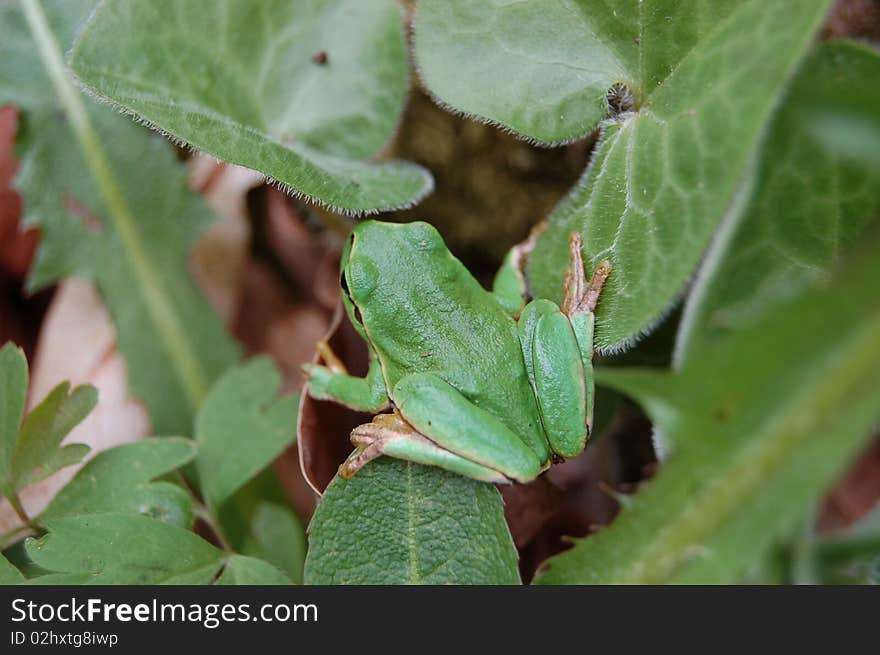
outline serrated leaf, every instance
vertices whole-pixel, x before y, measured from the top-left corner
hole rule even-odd
[[[224,570],[216,584],[221,585],[292,585],[291,580],[280,570],[274,566],[260,559],[238,555],[233,555],[229,559]]]
[[[309,530],[309,549],[305,566],[305,584],[519,584],[517,554],[504,518],[500,494],[494,487],[434,468],[388,458],[381,458],[369,464],[349,481],[336,477],[327,488],[313,517]]]
[[[607,351],[622,348],[653,326],[681,292],[734,197],[773,110],[804,53],[827,8],[828,0],[705,2],[554,0],[540,3],[452,0],[421,3],[417,17],[417,54],[429,90],[454,107],[476,113],[542,141],[563,141],[590,132],[600,120],[606,93],[614,83],[624,82],[633,96],[632,109],[602,123],[601,136],[591,164],[580,183],[553,213],[528,262],[528,278],[534,295],[561,301],[570,232],[581,231],[591,267],[608,258],[614,267],[598,309],[596,346]]]
[[[193,533],[181,528],[137,514],[122,514],[108,513],[54,519],[46,522],[48,534],[39,539],[28,539],[26,545],[27,553],[35,564],[48,571],[72,576],[79,583],[121,585],[150,584],[209,584],[220,569],[224,560],[224,553]]]
[[[127,362],[131,391],[148,405],[154,429],[161,434],[190,434],[194,410],[212,380],[237,357],[237,348],[188,275],[189,249],[213,216],[199,198],[188,190],[185,171],[166,142],[108,109],[85,99],[85,116],[96,136],[89,157],[53,87],[37,46],[16,3],[0,6],[0,105],[11,101],[21,112],[18,139],[21,161],[17,184],[25,199],[24,222],[41,229],[41,244],[30,277],[31,288],[40,288],[71,274],[95,279],[114,320],[120,349]],[[43,3],[49,25],[62,48],[69,44],[79,22],[87,16],[94,2],[49,0]],[[95,176],[96,157],[108,164],[101,185]]]
[[[29,378],[26,357],[21,349],[9,341],[0,350],[0,493],[7,494],[7,487],[13,476],[13,460],[15,445],[24,411]]]
[[[24,582],[25,578],[16,567],[11,564],[1,553],[0,555],[0,585],[14,585]]]
[[[880,276],[880,240],[858,256],[832,284],[777,307],[752,327],[734,332],[694,354],[680,371],[669,373],[648,370],[604,369],[599,380],[638,399],[675,446],[655,478],[641,486],[610,526],[548,561],[540,583],[588,583],[734,582],[765,555],[779,537],[790,532],[810,510],[818,495],[832,483],[880,423],[880,306],[876,301],[876,286]]]
[[[164,438],[151,438],[103,451],[85,465],[69,483],[57,494],[40,516],[40,520],[50,520],[65,516],[108,512],[121,513],[127,512],[143,514],[180,527],[189,527],[192,522],[192,500],[185,490],[168,483],[151,481],[182,466],[193,459],[196,453],[196,446],[190,439],[168,437]]]
[[[196,465],[203,495],[212,507],[218,508],[237,490],[273,461],[295,439],[298,396],[294,394],[276,399],[281,383],[280,373],[268,357],[259,357],[231,370],[219,380],[208,395],[196,418],[196,437],[199,447]]]
[[[89,453],[89,447],[83,444],[60,445],[70,431],[88,415],[97,402],[97,392],[92,386],[79,386],[69,394],[70,386],[67,382],[54,387],[22,422],[29,380],[27,362],[22,350],[10,342],[0,348],[0,497],[5,497],[19,516],[24,520],[24,512],[18,493],[30,484],[41,481],[61,469],[79,462]]]
[[[755,192],[730,236],[714,244],[701,278],[689,300],[679,338],[677,358],[682,363],[702,342],[757,319],[769,305],[795,294],[807,284],[825,277],[842,252],[862,234],[866,225],[880,215],[880,163],[865,158],[862,144],[880,143],[880,56],[875,51],[853,42],[832,42],[821,45],[804,64],[771,125],[757,170]],[[849,135],[854,130],[859,133],[857,146]]]
[[[145,3],[134,0],[110,0],[101,4],[72,49],[71,66],[87,87],[175,137],[224,160],[256,169],[309,198],[342,210],[357,213],[409,206],[432,190],[431,176],[418,166],[403,162],[370,163],[363,161],[377,152],[389,139],[400,117],[407,89],[407,55],[399,8],[393,0],[266,0],[256,5],[246,0],[161,0]]]
[[[89,447],[82,444],[60,445],[68,433],[88,415],[97,403],[97,390],[90,386],[79,386],[70,393],[70,384],[65,382],[57,386],[27,415],[21,426],[13,448],[9,477],[0,480],[0,484],[6,491],[6,495],[14,495],[30,484],[44,479],[62,468],[79,462],[89,451]]]

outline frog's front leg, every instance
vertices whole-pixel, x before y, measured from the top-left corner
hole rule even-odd
[[[592,427],[594,388],[592,358],[593,354],[594,312],[604,282],[612,269],[606,260],[598,265],[589,283],[586,279],[582,258],[580,233],[574,233],[570,240],[570,266],[566,276],[565,296],[561,310],[549,300],[535,300],[524,309],[519,320],[519,330],[527,373],[534,389],[546,435],[554,453],[563,457],[574,457],[583,451]]]
[[[399,415],[397,419],[378,417],[370,424],[356,428],[352,434],[353,443],[360,448],[343,467],[342,475],[351,474],[370,459],[382,453],[409,460],[433,465],[474,478],[496,482],[531,481],[545,468],[545,464],[520,437],[493,414],[475,405],[456,389],[438,376],[427,373],[415,373],[402,378],[391,392]]]
[[[358,411],[376,413],[388,407],[390,403],[379,360],[376,356],[371,354],[369,370],[365,378],[360,378],[350,375],[342,363],[324,341],[318,343],[317,350],[327,364],[326,366],[307,364],[303,367],[309,378],[308,392],[310,396],[322,400],[333,400]]]

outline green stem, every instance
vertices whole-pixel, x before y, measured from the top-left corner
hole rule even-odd
[[[213,513],[209,507],[198,501],[194,500],[194,512],[200,518],[209,526],[216,537],[219,544],[223,550],[230,553],[235,552],[228,540],[217,516]]]
[[[218,517],[210,507],[199,499],[192,486],[181,471],[175,471],[174,473],[181,487],[188,491],[192,499],[194,513],[210,527],[222,549],[227,552],[231,553],[235,551],[228,540]]]
[[[31,520],[24,508],[17,494],[15,493],[10,493],[6,497],[18,517],[27,528],[33,527]]]
[[[6,532],[0,535],[0,551],[4,550],[20,540],[19,536],[22,535],[27,536],[27,534],[33,532],[33,528],[28,525],[21,525]]]
[[[135,277],[144,294],[147,309],[180,379],[190,405],[195,410],[204,396],[208,386],[207,377],[188,342],[185,330],[142,246],[136,223],[88,117],[81,95],[71,82],[67,67],[49,26],[39,0],[21,0],[26,17],[47,71],[81,148],[87,164],[97,183],[108,209],[109,216],[128,256]]]

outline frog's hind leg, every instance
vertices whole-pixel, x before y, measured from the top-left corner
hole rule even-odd
[[[512,481],[499,472],[463,458],[442,448],[435,442],[420,433],[408,423],[397,411],[389,414],[381,414],[375,417],[372,422],[356,427],[351,434],[351,441],[357,448],[341,466],[339,472],[342,478],[350,478],[369,462],[384,454],[393,457],[426,465],[439,467],[470,478],[493,483],[508,483]]]
[[[603,286],[612,269],[611,263],[607,260],[602,260],[597,266],[589,282],[587,281],[582,254],[582,238],[580,232],[572,232],[569,241],[569,252],[570,262],[565,278],[564,296],[562,311],[570,318],[582,314],[594,314]]]

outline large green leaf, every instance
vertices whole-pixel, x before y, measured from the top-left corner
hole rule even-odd
[[[212,507],[218,508],[244,484],[272,462],[295,439],[298,398],[295,394],[276,399],[281,383],[280,373],[268,357],[260,357],[231,370],[218,381],[207,397],[197,416],[196,425],[196,438],[200,446],[196,462],[202,493]]]
[[[65,574],[65,579],[52,576],[43,582],[66,582],[78,584],[100,584],[123,585],[148,584],[208,584],[214,579],[224,562],[224,553],[188,530],[137,514],[120,514],[110,513],[68,517],[47,521],[48,534],[38,539],[28,539],[26,545],[27,553],[35,564],[48,571]]]
[[[780,299],[797,293],[805,284],[825,277],[840,253],[862,233],[867,223],[880,216],[880,162],[867,158],[862,144],[875,144],[876,152],[880,151],[880,57],[875,51],[853,42],[824,43],[805,63],[771,125],[756,173],[755,192],[740,220],[713,244],[693,293],[689,297],[679,339],[677,360],[681,363],[706,340],[757,319],[765,309]]]
[[[612,4],[596,0],[545,0],[536,4],[514,0],[420,0],[415,21],[415,53],[421,78],[432,93],[457,110],[500,125],[516,133],[545,144],[563,143],[587,135],[609,113],[609,88],[622,83],[638,96],[632,99],[639,105],[663,83],[672,71],[737,4],[736,0],[660,0],[624,0]]]
[[[434,468],[384,457],[370,464],[349,480],[335,478],[328,486],[309,527],[310,541],[305,570],[305,582],[311,584],[518,584],[517,556],[503,514],[500,494],[493,486],[471,480]]]
[[[167,437],[147,439],[113,448],[100,453],[85,465],[69,483],[57,494],[40,516],[40,520],[49,520],[69,515],[111,512],[130,512],[144,514],[181,527],[189,527],[192,522],[191,498],[185,490],[165,482],[150,482],[154,479],[178,469],[195,457],[196,447],[191,439]]]
[[[245,0],[109,0],[100,5],[71,52],[71,65],[86,87],[175,137],[220,158],[253,168],[290,187],[294,192],[339,209],[357,213],[410,206],[432,189],[432,178],[422,169],[406,162],[369,163],[363,160],[375,154],[390,138],[400,117],[407,90],[407,55],[399,8],[393,0],[266,0],[256,3]]]
[[[13,103],[21,111],[19,140],[21,167],[17,183],[25,198],[24,222],[40,228],[43,237],[29,284],[36,289],[68,275],[81,275],[96,280],[116,324],[119,348],[127,361],[131,390],[147,403],[156,432],[187,435],[192,429],[192,416],[210,382],[236,358],[237,350],[218,319],[194,285],[188,271],[189,251],[195,238],[214,217],[197,196],[188,190],[185,171],[166,142],[108,109],[84,100],[70,88],[54,39],[65,47],[94,2],[79,0],[56,0],[43,3],[48,24],[35,41],[17,4],[0,5],[0,104]],[[40,25],[40,6],[31,1],[24,5],[31,10],[31,25]]]
[[[763,557],[781,535],[789,534],[810,510],[817,497],[840,473],[880,423],[880,309],[876,291],[880,275],[880,241],[874,241],[870,250],[860,253],[831,284],[778,306],[749,328],[735,331],[694,353],[681,370],[673,373],[635,369],[605,369],[599,381],[636,397],[674,446],[656,478],[643,485],[610,526],[551,560],[538,581],[545,583],[734,582]]]
[[[609,3],[598,0],[549,0],[542,2],[451,0],[444,2],[421,2],[417,19],[417,57],[430,91],[456,108],[476,113],[535,139],[557,142],[592,131],[602,117],[608,89],[623,82],[632,94],[632,109],[601,123],[601,136],[591,164],[580,183],[553,213],[528,263],[529,280],[534,295],[561,300],[569,234],[575,230],[583,233],[585,252],[593,266],[605,257],[615,266],[599,306],[596,342],[600,350],[620,349],[654,325],[681,292],[749,171],[749,165],[772,112],[803,55],[829,4],[827,0],[796,0],[725,2],[638,0]]]

